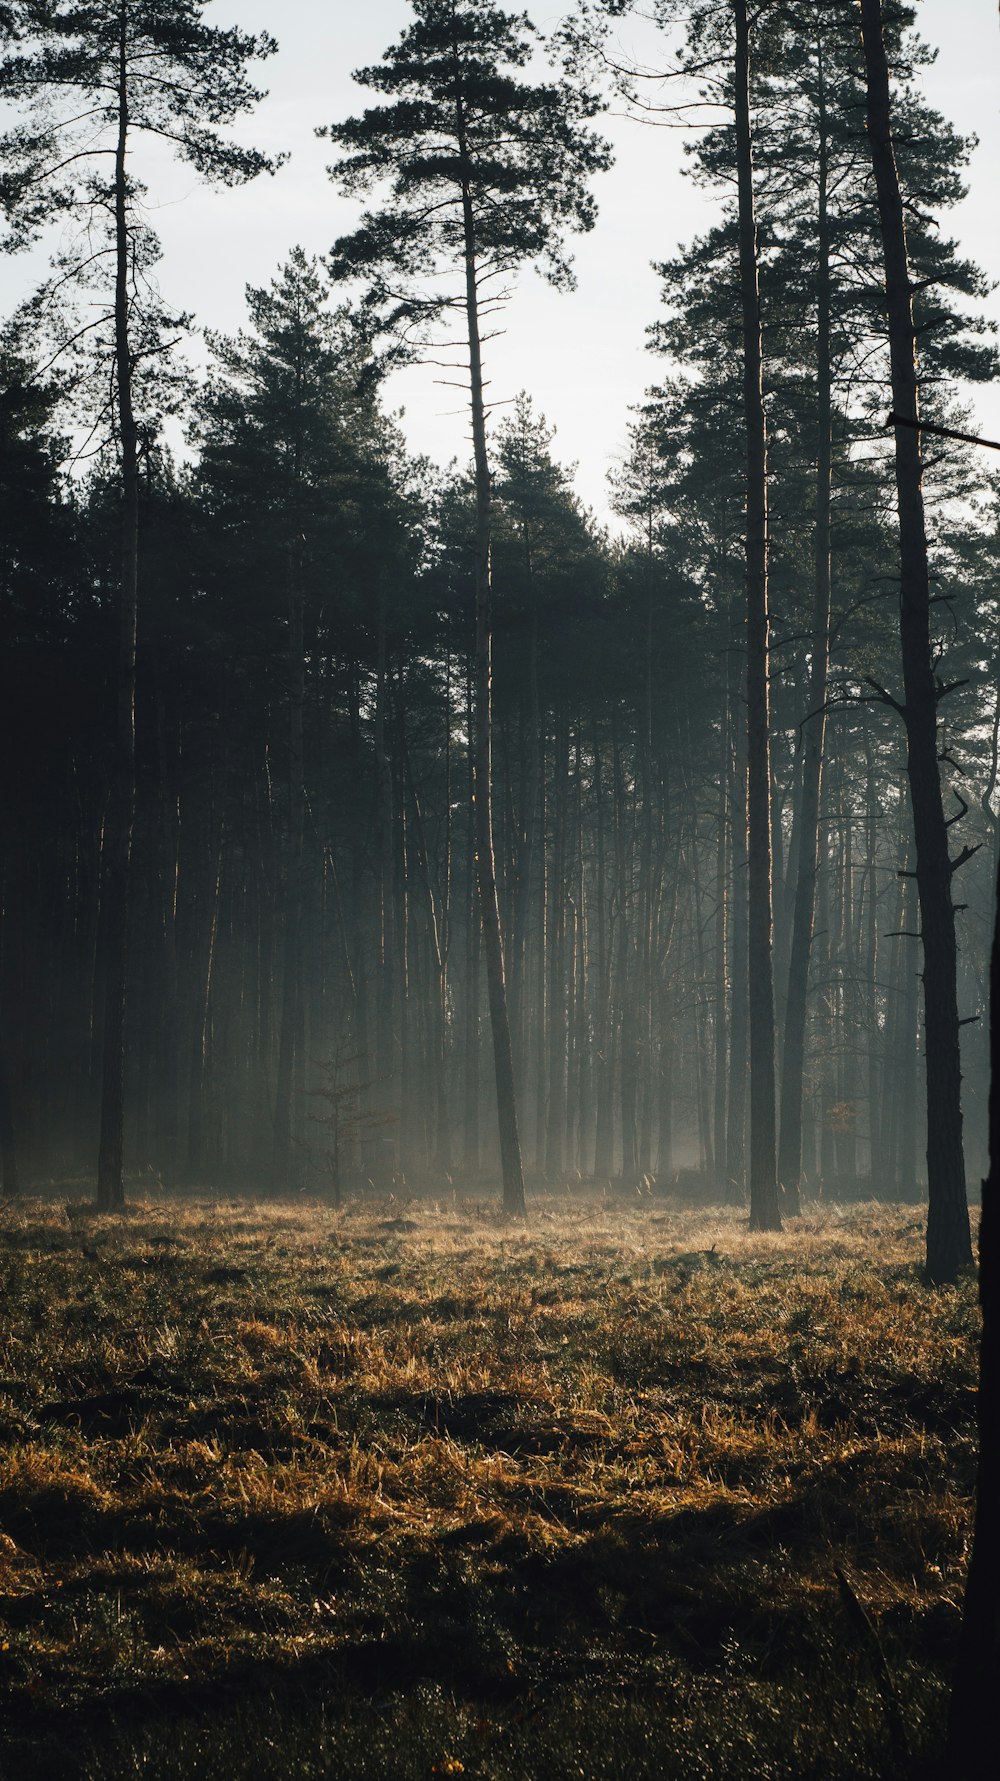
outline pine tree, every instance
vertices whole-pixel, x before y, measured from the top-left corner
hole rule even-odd
[[[335,243],[331,262],[337,277],[365,276],[369,282],[368,305],[381,313],[405,348],[418,351],[442,316],[461,314],[466,334],[476,493],[475,803],[477,871],[496,1075],[504,1208],[512,1217],[524,1214],[524,1194],[493,835],[491,695],[491,565],[492,493],[482,352],[484,318],[493,315],[508,295],[508,281],[521,264],[536,260],[558,286],[572,283],[562,244],[567,230],[591,228],[596,211],[585,180],[610,162],[607,148],[586,125],[599,108],[593,96],[567,83],[530,83],[517,77],[532,53],[534,32],[527,18],[505,13],[489,0],[414,0],[415,20],[377,66],[362,70],[356,78],[386,96],[387,102],[325,132],[343,153],[333,173],[347,192],[365,192],[391,181],[385,206],[367,213],[357,231]]]
[[[950,858],[947,823],[942,804],[938,752],[938,707],[946,689],[936,670],[930,628],[930,585],[923,496],[921,438],[916,429],[896,428],[895,459],[900,551],[900,628],[904,699],[896,703],[904,722],[915,839],[916,876],[921,918],[928,1099],[928,1185],[927,1276],[934,1283],[952,1282],[972,1258],[962,1137],[960,1036],[955,923],[951,878],[970,850]],[[862,0],[861,14],[867,76],[867,120],[882,237],[894,411],[906,417],[919,418],[919,389],[915,330],[903,203],[894,155],[888,69],[882,24],[881,0]]]
[[[274,50],[273,40],[209,26],[201,20],[206,0],[25,0],[19,14],[24,44],[0,66],[0,94],[24,111],[26,121],[0,144],[5,176],[0,192],[18,242],[30,240],[51,218],[67,215],[98,236],[98,245],[60,267],[61,286],[75,276],[106,293],[106,307],[85,329],[105,334],[121,480],[121,514],[116,741],[106,836],[101,948],[105,962],[103,1081],[97,1192],[102,1209],[118,1208],[124,1201],[124,1052],[130,859],[135,811],[135,717],[140,439],[135,397],[137,364],[164,351],[158,305],[144,302],[157,245],[142,215],[143,189],[130,172],[132,147],[143,135],[170,141],[178,155],[213,183],[237,184],[274,165],[262,154],[225,140],[218,131],[261,97],[246,77],[246,62]]]
[[[271,287],[246,291],[251,328],[234,339],[211,337],[215,363],[193,435],[202,448],[197,481],[228,576],[238,567],[241,622],[254,628],[261,650],[284,653],[285,744],[277,758],[286,763],[283,950],[271,1181],[278,1192],[300,1183],[301,1159],[296,1153],[293,1078],[304,1065],[304,982],[307,649],[313,646],[321,606],[327,604],[326,648],[343,622],[344,578],[337,570],[351,553],[357,533],[365,533],[369,574],[386,572],[401,528],[391,483],[391,454],[398,444],[375,407],[375,384],[366,374],[366,346],[348,312],[331,310],[327,285],[317,264],[297,248]]]

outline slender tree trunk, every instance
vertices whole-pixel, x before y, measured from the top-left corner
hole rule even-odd
[[[612,721],[615,862],[615,945],[613,949],[615,981],[614,985],[612,1030],[617,1039],[621,1125],[622,1176],[627,1186],[635,1185],[638,1169],[636,1106],[636,1045],[634,1001],[629,980],[629,935],[630,867],[624,766],[617,722]]]
[[[928,1213],[926,1271],[930,1283],[950,1283],[972,1259],[962,1135],[960,1029],[957,993],[957,953],[951,880],[955,865],[950,856],[941,796],[937,734],[938,691],[932,651],[928,562],[923,506],[921,436],[916,428],[895,428],[895,460],[900,549],[900,618],[908,776],[914,825],[916,869],[922,943],[927,1086]],[[883,250],[894,412],[919,419],[916,347],[904,215],[892,140],[888,69],[882,27],[881,0],[860,0],[867,83],[867,127],[877,192]]]
[[[550,885],[549,954],[548,1097],[545,1154],[545,1176],[552,1181],[560,1181],[564,1173],[564,1146],[567,1103],[567,1047],[568,1025],[567,996],[567,901],[566,892],[568,757],[569,749],[567,712],[557,709],[554,726],[553,791],[552,805],[553,835],[553,858]]]
[[[899,1042],[897,1070],[898,1116],[898,1158],[900,1193],[904,1201],[913,1202],[919,1198],[917,1183],[917,1082],[919,1051],[919,1003],[917,957],[912,940],[905,936],[901,940],[899,959],[901,968]],[[912,878],[905,886],[903,925],[908,935],[912,933],[917,912]]]
[[[728,923],[730,896],[729,884],[728,775],[730,713],[728,675],[724,695],[724,705],[720,723],[720,754],[716,820],[716,848],[714,950],[714,1003],[713,1027],[714,1041],[713,1138],[716,1184],[721,1193],[725,1191],[726,1125],[727,1100],[726,1087],[728,1008]]]
[[[305,664],[303,601],[297,562],[290,564],[288,665],[289,686],[288,852],[286,878],[282,993],[272,1159],[272,1187],[275,1192],[288,1192],[298,1184],[301,1175],[300,1160],[293,1155],[296,1054],[302,1043],[302,1007],[301,934],[303,914],[304,795],[304,744]]]
[[[376,697],[374,720],[374,744],[376,775],[375,802],[375,833],[378,879],[378,926],[376,992],[376,1059],[377,1097],[380,1114],[394,1119],[399,1113],[394,1100],[398,1074],[396,1037],[394,1032],[396,943],[396,905],[393,890],[392,846],[393,824],[392,777],[387,740],[388,654],[384,579],[379,577],[377,600]],[[378,1186],[388,1186],[394,1169],[384,1169],[381,1160],[376,1172]],[[380,1159],[391,1145],[384,1140],[377,1146]]]
[[[819,1144],[819,1170],[824,1197],[833,1197],[836,1168],[833,1131],[835,1095],[836,994],[834,983],[834,960],[831,931],[831,865],[828,848],[824,848],[818,883],[818,962],[820,979],[823,986],[819,1001],[821,1036],[817,1049],[820,1059],[818,1106],[820,1127]]]
[[[209,1019],[218,924],[224,842],[225,788],[225,754],[219,773],[220,783],[213,797],[206,823],[204,871],[194,913],[196,924],[194,999],[194,1013],[189,1081],[187,1158],[189,1171],[196,1179],[205,1166],[205,1086],[208,1055]]]
[[[866,722],[864,731],[866,770],[866,805],[865,826],[866,872],[865,919],[866,1087],[870,1193],[872,1199],[882,1192],[883,1164],[880,1149],[879,1105],[882,1097],[878,1040],[880,995],[878,976],[879,968],[877,834],[878,805],[874,754],[870,727]]]
[[[138,570],[138,434],[133,409],[129,311],[131,257],[126,159],[130,123],[127,66],[127,10],[123,0],[119,43],[118,118],[114,189],[116,272],[114,315],[117,408],[121,457],[122,499],[118,617],[117,720],[105,843],[105,867],[101,907],[103,933],[101,948],[105,969],[100,1131],[97,1176],[97,1205],[103,1211],[116,1210],[124,1205],[124,1130],[125,1030],[130,863],[135,809],[135,703]]]
[[[594,1177],[602,1183],[609,1178],[613,1164],[613,1038],[612,1015],[612,925],[609,918],[606,865],[606,803],[602,770],[600,740],[595,723],[593,781],[596,835],[596,913],[598,929],[597,1010],[595,1025],[595,1044],[597,1080],[594,1156]]]
[[[473,723],[473,692],[470,666],[466,689],[466,729],[470,742],[468,760],[468,872],[466,918],[466,938],[467,942],[463,1074],[463,1168],[468,1181],[477,1177],[480,1166],[480,985],[481,923],[478,916],[478,895],[475,883],[475,821]]]
[[[692,934],[696,1085],[696,1097],[701,1167],[707,1179],[715,1179],[715,1160],[709,1093],[708,975],[705,950],[697,819],[693,817],[691,826]]]
[[[161,953],[160,1017],[156,1045],[159,1060],[158,1075],[157,1161],[162,1180],[170,1188],[176,1183],[180,1155],[181,1108],[179,1067],[180,1039],[177,928],[177,912],[181,822],[179,800],[170,783],[164,727],[164,701],[162,689],[157,690],[157,747],[160,855],[158,872],[159,924],[162,942]]]
[[[817,399],[818,438],[815,493],[815,558],[808,721],[805,726],[798,822],[797,864],[782,1055],[778,1173],[785,1210],[791,1216],[799,1215],[802,1166],[802,1113],[807,995],[814,922],[821,787],[826,721],[831,599],[831,508],[832,412],[830,252],[828,205],[828,154],[822,39],[818,51],[819,106],[818,137]]]
[[[654,825],[653,764],[654,554],[653,510],[648,508],[645,566],[645,669],[643,679],[642,702],[638,715],[638,760],[641,795],[641,818],[638,907],[639,923],[636,993],[638,1036],[637,1067],[640,1111],[637,1150],[638,1175],[650,1174],[652,1163],[653,1091],[653,977],[652,938],[654,903],[653,836]]]
[[[733,777],[731,803],[732,867],[731,922],[731,998],[726,1160],[727,1197],[734,1203],[743,1203],[746,1195],[746,1099],[748,1056],[748,987],[747,804],[746,727],[738,722],[734,726]]]
[[[781,1229],[775,1146],[774,1002],[772,964],[772,880],[771,867],[767,461],[766,419],[763,401],[763,360],[750,115],[750,51],[746,0],[735,0],[736,47],[735,90],[740,268],[743,332],[744,399],[747,449],[747,602],[749,995],[750,1091],[750,1225],[755,1230]]]
[[[429,1083],[433,1133],[429,1150],[434,1171],[441,1177],[449,1175],[451,1170],[450,1124],[447,1088],[447,1039],[448,1001],[444,925],[433,883],[420,801],[414,781],[410,756],[404,740],[401,744],[402,765],[405,773],[413,822],[415,861],[425,899],[431,971],[431,996],[426,999],[430,1043],[427,1049],[427,1078]]]
[[[590,1015],[590,972],[588,879],[585,860],[583,789],[582,741],[578,728],[577,746],[578,845],[577,876],[578,892],[577,955],[578,994],[577,999],[576,1141],[575,1168],[580,1175],[584,1174],[591,1132],[593,1065],[593,1033]]]
[[[477,872],[494,1055],[504,1211],[509,1217],[523,1217],[525,1210],[522,1162],[517,1120],[511,1042],[504,972],[503,944],[497,888],[493,837],[491,771],[491,552],[492,496],[487,450],[479,312],[476,240],[470,185],[463,181],[466,295],[476,496],[475,592],[476,608],[475,685],[475,795]],[[459,137],[465,158],[465,119],[459,118]]]

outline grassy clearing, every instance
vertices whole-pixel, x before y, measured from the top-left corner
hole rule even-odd
[[[974,1287],[930,1293],[919,1284],[921,1221],[912,1207],[814,1211],[779,1238],[750,1235],[732,1210],[631,1210],[580,1200],[538,1203],[526,1230],[510,1230],[473,1202],[346,1207],[162,1201],[104,1220],[72,1205],[23,1202],[0,1215],[0,1671],[8,1702],[0,1759],[4,1778],[401,1776],[704,1778],[882,1777],[931,1771],[957,1622],[974,1469]],[[857,1631],[836,1574],[840,1566],[874,1623],[893,1676],[908,1747],[902,1751],[870,1638]]]

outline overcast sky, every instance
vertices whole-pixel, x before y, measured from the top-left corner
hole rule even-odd
[[[245,284],[266,284],[294,244],[321,255],[358,215],[325,176],[330,147],[314,138],[314,127],[357,111],[364,100],[350,73],[379,56],[412,16],[405,0],[216,0],[208,15],[212,22],[274,32],[280,51],[260,72],[270,93],[249,129],[247,138],[292,157],[277,175],[236,192],[202,191],[189,171],[159,168],[150,194],[165,253],[159,275],[164,296],[210,327],[232,332],[241,324]],[[496,400],[526,388],[557,430],[555,450],[565,461],[577,461],[579,493],[602,517],[607,511],[606,472],[623,445],[628,410],[661,369],[644,351],[644,330],[655,314],[659,287],[650,262],[666,258],[709,221],[714,202],[683,177],[683,131],[649,127],[612,115],[603,125],[615,144],[616,167],[597,182],[600,216],[594,232],[574,244],[579,289],[569,295],[552,292],[533,272],[523,274],[504,321],[505,335],[489,347],[488,373]],[[971,166],[970,195],[945,225],[995,280],[1000,278],[1000,44],[996,0],[918,0],[922,34],[940,53],[925,82],[929,99],[957,126],[981,138]],[[444,462],[467,451],[460,392],[437,385],[441,372],[418,366],[398,375],[389,388],[392,403],[405,409],[403,425],[412,446]],[[0,270],[0,304],[6,313],[26,291],[32,276],[31,262],[21,257]],[[976,392],[976,409],[985,431],[1000,437],[1000,390]],[[528,10],[541,29],[553,27],[568,7],[545,0]],[[989,312],[1000,318],[1000,300],[994,292]],[[623,41],[632,38],[634,26],[622,27]]]

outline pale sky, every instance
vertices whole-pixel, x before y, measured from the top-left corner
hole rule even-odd
[[[243,287],[267,283],[294,244],[321,255],[359,214],[325,176],[330,147],[313,136],[314,126],[357,112],[365,101],[351,70],[377,59],[413,15],[403,0],[217,0],[207,15],[212,22],[273,31],[281,47],[259,76],[270,94],[246,130],[247,139],[292,156],[278,174],[236,192],[200,190],[190,170],[156,169],[150,181],[154,221],[165,249],[158,279],[165,297],[211,328],[234,332],[244,318]],[[556,428],[555,454],[578,465],[577,490],[602,518],[607,512],[606,472],[624,445],[627,411],[663,367],[644,351],[644,330],[657,311],[658,281],[651,268],[708,223],[715,202],[682,177],[683,131],[651,128],[612,114],[602,125],[616,146],[616,166],[596,183],[601,216],[593,233],[574,242],[578,291],[554,293],[531,271],[524,272],[503,323],[507,333],[487,349],[493,398],[509,398],[525,387]],[[994,279],[1000,279],[1000,34],[995,0],[918,0],[922,33],[941,53],[926,78],[927,97],[955,124],[981,138],[970,171],[970,195],[945,226]],[[468,452],[461,392],[434,383],[446,372],[417,366],[394,377],[389,402],[404,409],[403,427],[412,447],[444,462]],[[0,308],[6,314],[29,288],[38,266],[23,256],[0,267]],[[976,392],[976,409],[983,431],[1000,438],[1000,388]],[[568,7],[543,0],[527,9],[542,30],[553,27]],[[1000,292],[987,307],[1000,320]],[[622,25],[622,39],[630,42],[635,26]]]

